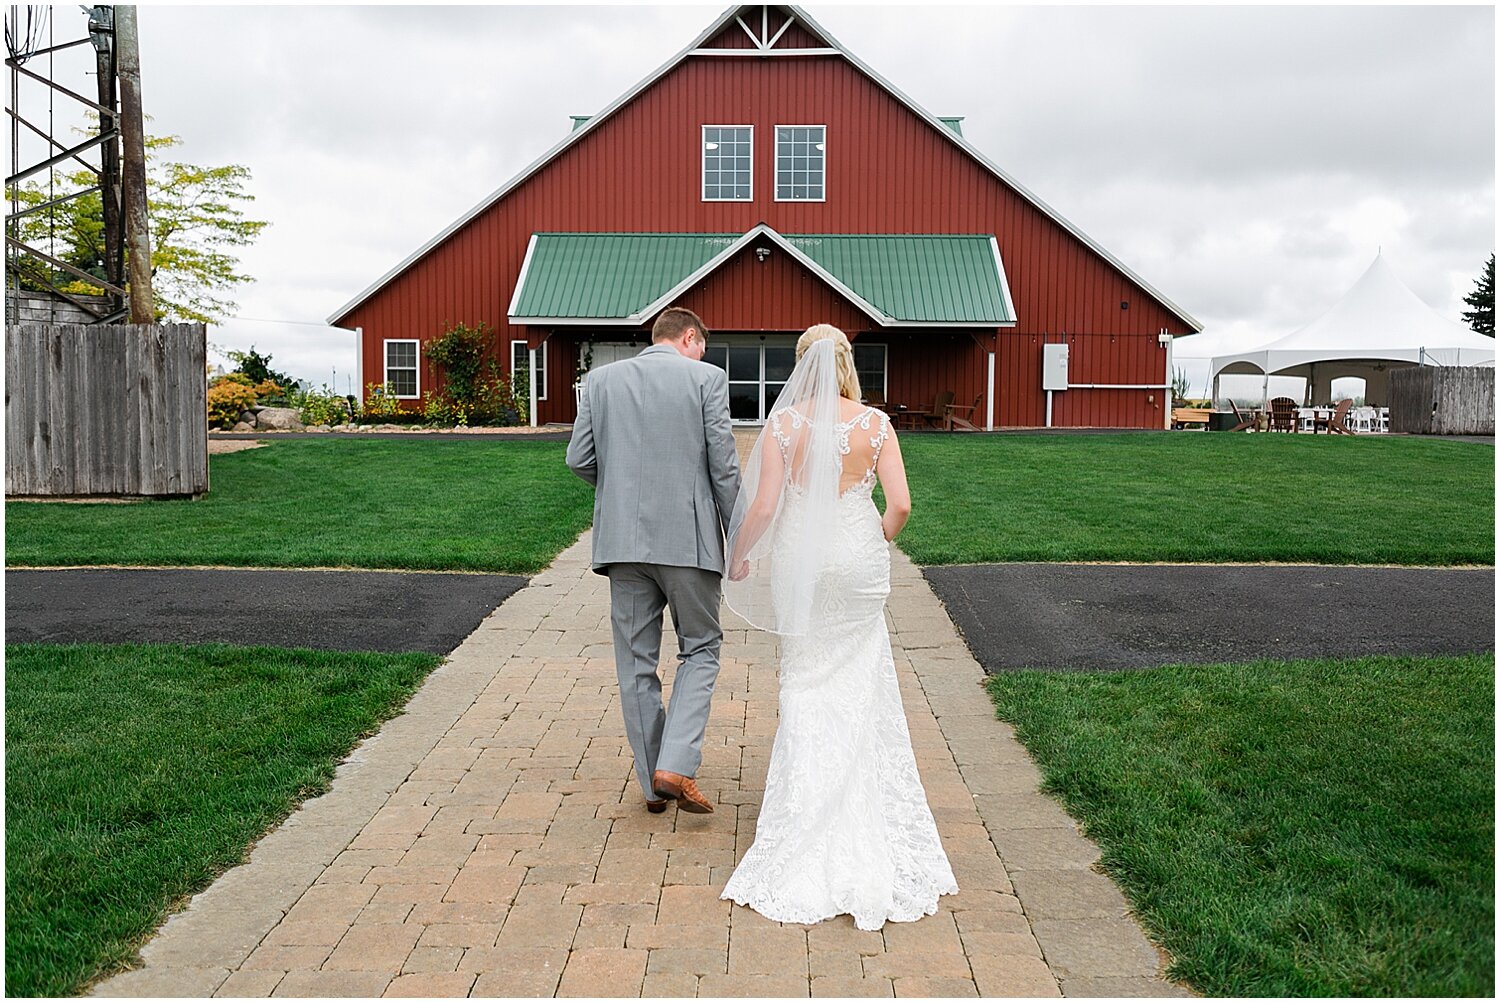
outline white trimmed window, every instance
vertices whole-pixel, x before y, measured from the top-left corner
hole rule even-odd
[[[888,400],[887,387],[887,344],[863,344],[857,341],[852,346],[856,372],[860,383],[861,390],[867,397],[873,393],[878,394],[882,400]]]
[[[776,172],[775,201],[825,201],[826,125],[777,125],[776,130]]]
[[[702,129],[702,201],[751,201],[753,188],[752,159],[753,127],[748,125],[704,125]]]
[[[538,401],[545,401],[547,397],[547,342],[543,342],[537,351],[536,388]],[[511,343],[512,359],[512,373],[528,374],[529,366],[527,341],[514,339]]]
[[[419,384],[419,341],[415,339],[384,339],[384,364],[383,383],[391,387],[393,395],[400,399],[420,399]]]

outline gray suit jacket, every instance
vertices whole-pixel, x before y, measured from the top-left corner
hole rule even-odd
[[[613,563],[645,563],[699,568],[722,574],[724,567],[724,540],[739,490],[740,477],[728,406],[727,375],[716,366],[684,358],[671,345],[655,344],[635,357],[600,367],[589,374],[567,452],[568,467],[596,488],[592,548],[592,568],[601,575]]]

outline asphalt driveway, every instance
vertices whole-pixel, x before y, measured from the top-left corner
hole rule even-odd
[[[924,568],[924,572],[986,673],[1026,668],[1071,669],[1123,669],[1167,664],[1390,654],[1438,654],[1494,651],[1495,569],[1442,569],[1320,566],[1263,566],[1000,564]]]
[[[203,569],[62,569],[5,571],[5,642],[139,642],[224,643],[357,651],[449,653],[494,609],[527,583],[525,578],[505,575],[335,571]]]

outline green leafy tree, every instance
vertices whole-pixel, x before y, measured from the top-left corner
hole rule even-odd
[[[1462,313],[1462,318],[1474,331],[1490,337],[1495,337],[1495,256],[1493,252],[1489,258],[1484,270],[1476,281],[1474,291],[1465,297],[1465,302],[1474,309]]]
[[[219,349],[236,364],[236,371],[249,377],[257,385],[268,380],[284,387],[291,387],[297,382],[289,376],[271,368],[272,355],[260,355],[252,344],[248,352]]]
[[[151,234],[153,288],[157,319],[208,322],[220,321],[238,307],[229,297],[235,288],[254,280],[239,270],[235,249],[252,243],[269,222],[247,218],[244,206],[255,198],[243,190],[252,175],[245,166],[203,167],[164,159],[164,154],[183,143],[178,136],[147,136],[147,197]],[[21,240],[101,280],[107,278],[102,197],[95,191],[17,220]],[[35,180],[9,192],[25,207],[40,206],[56,194],[84,189],[97,184],[97,175],[82,169],[69,172],[57,171],[51,181]],[[26,276],[42,275],[67,293],[100,294],[103,289],[38,259],[29,259],[21,271],[23,282],[33,288],[44,288]]]

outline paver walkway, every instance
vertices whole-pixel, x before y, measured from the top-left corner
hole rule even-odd
[[[1114,884],[1091,868],[1099,853],[1054,802],[1035,791],[1040,775],[1008,726],[995,719],[976,664],[920,572],[894,549],[890,625],[910,729],[926,792],[962,891],[925,919],[863,933],[846,916],[810,927],[777,924],[717,896],[753,836],[777,715],[775,642],[726,615],[726,643],[698,783],[720,809],[708,816],[646,813],[636,785],[617,701],[609,632],[607,582],[587,569],[588,535],[492,614],[432,675],[406,709],[341,765],[330,793],[310,801],[166,925],[142,951],[146,966],[96,985],[99,995],[349,996],[928,996],[1187,995],[1158,977],[1162,959],[1134,922]]]

